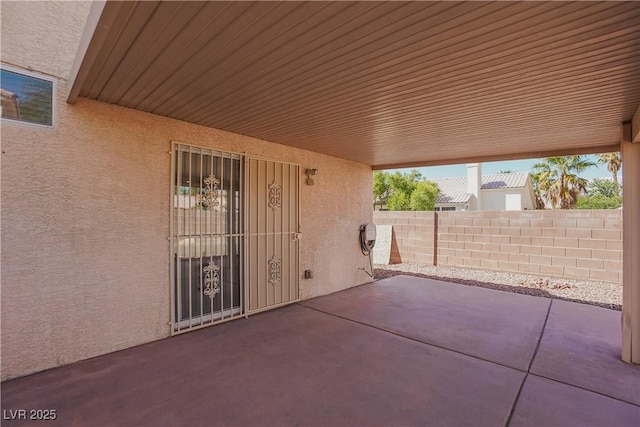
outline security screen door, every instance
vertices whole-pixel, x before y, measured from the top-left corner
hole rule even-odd
[[[173,258],[172,267],[173,333],[182,332],[241,316],[243,296],[242,265],[243,252],[242,213],[243,196],[242,185],[242,157],[238,155],[173,143],[173,187],[172,232]]]
[[[247,313],[254,313],[287,304],[299,300],[299,228],[298,224],[299,188],[299,166],[254,158],[246,158],[246,173],[247,203],[245,211],[247,243],[245,263],[246,269],[246,288],[245,297]]]
[[[184,332],[286,304],[298,300],[298,190],[299,166],[252,158],[173,142],[172,152],[171,266],[172,334]]]

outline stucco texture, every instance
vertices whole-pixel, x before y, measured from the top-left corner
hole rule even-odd
[[[369,166],[95,101],[80,99],[74,106],[65,103],[66,80],[59,79],[57,95],[57,117],[54,131],[2,122],[2,221],[1,229],[2,379],[15,377],[167,337],[170,330],[169,218],[170,212],[170,143],[174,141],[301,164],[300,210],[302,231],[300,272],[314,270],[314,279],[300,279],[301,298],[307,299],[371,281],[358,267],[368,266],[368,258],[361,254],[358,242],[359,224],[372,221],[371,170]],[[73,57],[64,53],[58,63],[49,61],[56,51],[43,49],[20,56],[18,52],[41,39],[43,34],[26,39],[26,47],[18,37],[5,38],[6,8],[3,2],[3,57],[9,51],[12,64],[54,74],[68,72]],[[79,37],[76,13],[52,29],[54,39]],[[305,185],[304,169],[318,168],[314,186]],[[33,20],[23,31],[39,31],[48,27]],[[46,15],[50,5],[42,3],[38,12]]]
[[[0,1],[2,41],[1,48],[2,62],[28,68],[64,79],[68,78],[79,45],[80,39],[91,5],[90,1],[10,1]]]
[[[2,129],[2,376],[6,378],[51,367],[165,337],[169,334],[170,296],[169,276],[170,140],[298,163],[304,168],[318,168],[314,186],[307,186],[301,176],[301,270],[314,269],[314,279],[301,280],[301,298],[305,299],[368,282],[369,277],[357,268],[367,266],[368,259],[361,254],[358,243],[358,226],[371,220],[371,171],[368,166],[93,101],[81,100],[73,107],[58,99],[58,125],[55,131],[30,129],[5,123]]]

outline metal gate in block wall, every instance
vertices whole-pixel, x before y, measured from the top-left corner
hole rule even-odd
[[[185,332],[297,301],[299,292],[298,207],[299,166],[254,158],[246,158],[241,155],[178,143],[172,143],[172,170],[170,230],[171,252],[171,334]]]

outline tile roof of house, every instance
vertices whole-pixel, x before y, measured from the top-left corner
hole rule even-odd
[[[514,173],[501,173],[482,176],[482,184],[481,189],[494,189],[517,188],[521,188],[526,186],[529,173],[527,172],[516,172]]]
[[[438,185],[440,192],[436,200],[436,204],[445,203],[465,203],[469,201],[471,194],[467,192],[467,177],[456,177],[454,178],[450,178],[434,179],[430,180]]]
[[[467,177],[456,177],[452,178],[430,179],[430,181],[437,183],[440,190],[440,193],[436,201],[437,204],[456,203],[467,203],[472,195],[467,192]],[[526,186],[529,172],[517,172],[515,173],[503,173],[483,175],[481,190],[515,188],[521,188]]]

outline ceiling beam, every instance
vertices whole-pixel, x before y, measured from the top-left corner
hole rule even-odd
[[[477,157],[466,157],[443,159],[429,161],[394,164],[378,165],[372,166],[372,170],[380,170],[406,168],[410,168],[460,164],[469,163],[517,160],[536,158],[542,158],[560,156],[597,154],[601,153],[616,152],[620,151],[620,143],[592,147],[537,151]]]

